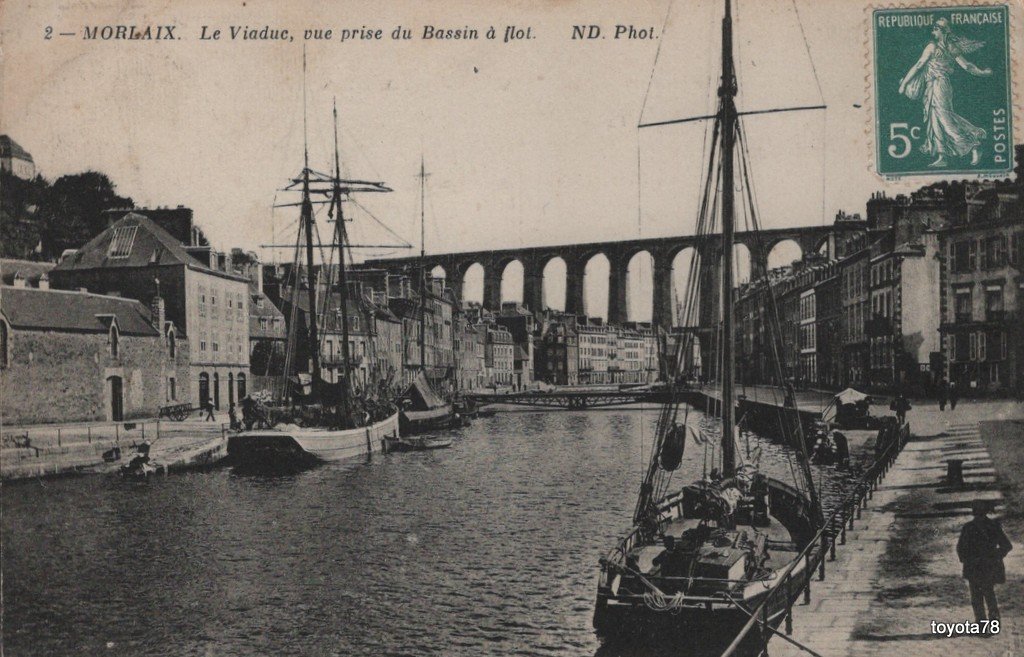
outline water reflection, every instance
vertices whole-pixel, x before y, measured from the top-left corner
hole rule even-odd
[[[680,643],[600,645],[591,628],[598,560],[628,528],[658,413],[647,411],[514,412],[483,419],[460,432],[452,449],[374,457],[366,461],[263,476],[226,469],[158,478],[135,484],[98,476],[5,486],[3,501],[4,645],[11,655],[91,653],[135,655],[227,654],[346,655],[392,654],[501,655],[676,655],[693,652]],[[780,479],[791,479],[781,446],[765,443],[762,460]],[[829,497],[843,479],[833,468],[816,471]],[[700,472],[703,452],[688,447],[684,472]]]

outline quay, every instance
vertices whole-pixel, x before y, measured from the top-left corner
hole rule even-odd
[[[113,472],[130,459],[134,446],[149,441],[151,460],[164,472],[211,466],[226,458],[227,424],[192,419],[179,422],[155,419],[121,422],[100,422],[15,426],[4,426],[0,443],[0,480],[5,481],[63,475]],[[104,454],[119,448],[122,456],[115,460],[104,459]]]
[[[822,565],[823,580],[814,577],[807,592],[794,606],[786,627],[770,638],[767,651],[774,657],[825,655],[832,657],[913,656],[955,652],[959,657],[1024,655],[1024,553],[1024,513],[1020,512],[1024,482],[1021,444],[1024,439],[1024,405],[1009,401],[962,402],[955,411],[940,412],[934,402],[918,401],[907,415],[913,434],[889,466],[881,468],[882,480],[871,486],[843,527],[838,541],[828,535],[821,548],[830,553]],[[938,635],[932,632],[932,622],[951,623],[974,621],[966,583],[955,551],[960,529],[970,519],[973,500],[991,500],[1015,549],[1006,557],[1007,584],[997,587],[1002,622],[1000,634],[991,637]],[[948,461],[963,461],[964,485],[954,485],[946,480]]]

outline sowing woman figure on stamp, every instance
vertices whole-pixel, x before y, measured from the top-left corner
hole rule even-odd
[[[899,87],[899,92],[914,100],[922,99],[924,120],[926,128],[925,142],[921,147],[921,152],[937,157],[929,166],[934,167],[947,167],[947,156],[961,157],[970,153],[972,166],[978,164],[980,157],[978,147],[986,136],[986,132],[955,112],[953,108],[953,87],[951,79],[955,63],[971,75],[985,77],[993,75],[991,69],[981,69],[965,59],[964,55],[980,49],[985,43],[954,35],[946,18],[938,18],[932,30],[933,40],[926,45],[919,59],[903,78]]]

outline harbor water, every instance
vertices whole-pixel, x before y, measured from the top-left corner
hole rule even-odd
[[[603,650],[591,627],[598,561],[629,528],[635,497],[649,453],[657,412],[656,408],[581,412],[519,410],[480,420],[458,432],[452,449],[383,456],[277,476],[242,474],[227,468],[128,482],[105,476],[30,481],[3,487],[3,644],[6,655],[529,655],[592,655]],[[793,481],[783,447],[763,441],[762,466],[783,481]],[[705,452],[691,442],[676,480],[683,485],[704,467]],[[829,501],[842,486],[846,475],[831,468],[815,470]]]

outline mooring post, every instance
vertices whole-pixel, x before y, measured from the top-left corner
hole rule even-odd
[[[60,427],[58,427],[57,432],[58,443],[58,447],[62,447],[62,442],[61,431]]]
[[[846,527],[845,522],[842,524],[842,528],[840,532],[840,545],[845,545],[846,543]]]

